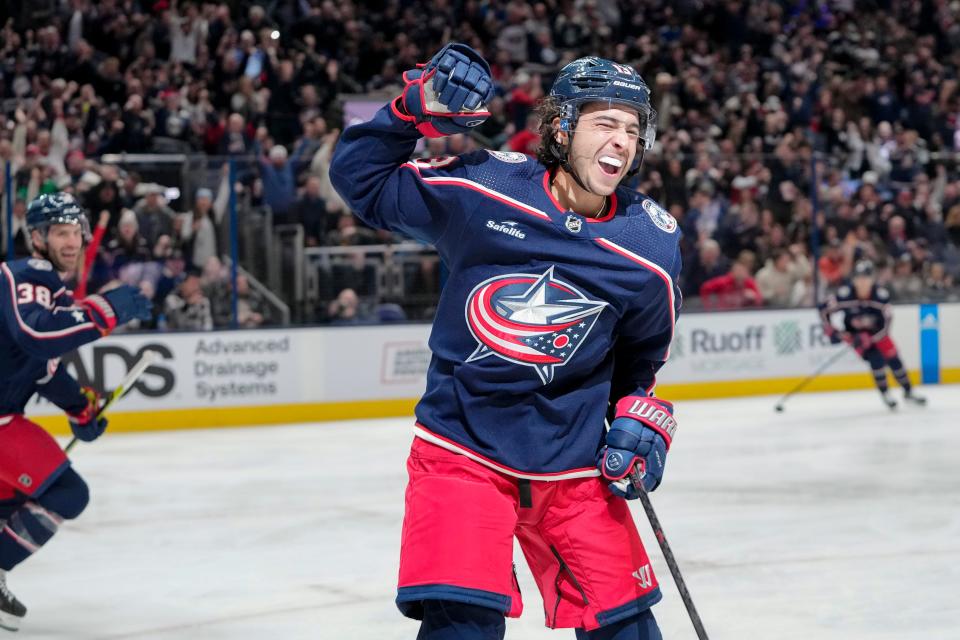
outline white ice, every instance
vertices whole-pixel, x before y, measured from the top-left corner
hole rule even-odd
[[[30,609],[18,636],[25,639],[283,639],[413,640],[418,626],[400,616],[393,603],[411,419],[397,419],[258,428],[115,434],[74,450],[75,466],[92,485],[92,504],[78,521],[67,523],[48,546],[9,575],[8,584]],[[960,386],[924,388],[931,401],[927,408],[905,407],[891,414],[870,391],[797,396],[782,415],[773,413],[774,397],[678,403],[680,430],[668,460],[665,482],[652,498],[711,639],[960,639]],[[664,599],[654,610],[668,640],[696,637],[641,509],[634,510],[663,587]],[[507,639],[573,638],[572,631],[544,629],[540,599],[520,554],[516,553],[526,611],[521,619],[508,622]]]

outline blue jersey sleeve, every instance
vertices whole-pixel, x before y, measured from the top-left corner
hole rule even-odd
[[[57,275],[51,271],[29,266],[26,261],[12,265],[5,263],[0,266],[0,301],[3,328],[13,342],[32,355],[43,358],[54,358],[101,337],[105,331],[96,322],[92,312],[88,307],[75,305]],[[49,264],[44,261],[32,260],[37,265]]]
[[[392,230],[437,246],[442,252],[443,240],[456,238],[477,205],[478,199],[469,197],[470,189],[455,188],[474,184],[467,179],[468,163],[479,160],[481,154],[465,156],[410,160],[420,134],[412,123],[396,112],[391,104],[379,110],[372,120],[349,127],[342,134],[331,161],[330,178],[335,189],[361,219],[374,227]]]
[[[678,244],[671,264],[668,269],[652,263],[648,267],[653,273],[654,290],[637,301],[623,318],[615,347],[615,365],[611,388],[611,409],[620,401],[629,397],[647,397],[652,395],[656,381],[656,374],[667,360],[682,302],[682,295],[676,283],[681,267],[681,258]]]
[[[36,389],[38,393],[55,404],[69,414],[75,414],[84,410],[88,403],[86,396],[82,392],[79,383],[67,373],[65,367],[56,358],[48,362],[48,375],[36,382]]]

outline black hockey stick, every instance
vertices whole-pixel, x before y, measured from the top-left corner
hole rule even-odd
[[[650,501],[649,497],[643,486],[639,471],[636,467],[629,473],[630,482],[638,495],[649,522],[671,573],[699,640],[708,640],[708,636],[681,574],[679,567],[663,531],[662,527]]]
[[[102,414],[117,400],[127,392],[133,384],[139,377],[150,365],[161,357],[159,353],[155,351],[146,351],[130,370],[120,383],[107,398],[104,403],[97,412],[98,417]],[[65,452],[69,453],[79,440],[74,436],[65,448]]]
[[[846,354],[846,349],[840,349],[832,356],[821,364],[815,371],[782,397],[775,406],[775,411],[780,412],[784,411],[784,403],[791,397],[803,389],[844,355]]]

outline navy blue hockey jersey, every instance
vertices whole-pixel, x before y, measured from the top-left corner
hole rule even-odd
[[[0,426],[14,414],[22,414],[26,404],[35,393],[39,393],[69,413],[79,412],[87,405],[87,399],[81,392],[79,385],[60,364],[58,357],[104,335],[86,307],[77,305],[50,262],[35,258],[26,258],[0,264],[0,372]]]
[[[373,226],[394,230],[434,245],[449,271],[429,340],[432,356],[425,393],[416,408],[416,435],[517,477],[555,479],[596,475],[595,459],[604,437],[608,405],[628,396],[651,395],[656,373],[666,360],[682,298],[675,282],[681,267],[677,222],[653,200],[621,186],[611,198],[610,214],[596,221],[563,209],[551,195],[546,167],[522,154],[484,150],[456,157],[409,160],[420,135],[413,125],[398,118],[388,104],[370,121],[345,129],[330,166],[332,184],[362,219]]]
[[[852,334],[863,332],[869,333],[874,343],[888,335],[892,319],[890,303],[890,295],[887,289],[875,283],[868,299],[859,299],[851,282],[844,282],[838,289],[836,293],[828,299],[821,312],[825,326],[830,326],[834,315],[840,313],[845,332]]]

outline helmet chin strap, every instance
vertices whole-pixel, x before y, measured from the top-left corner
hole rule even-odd
[[[568,131],[568,145],[558,144],[558,151],[553,154],[558,157],[561,168],[573,178],[577,185],[585,191],[594,195],[601,195],[590,190],[583,182],[569,161],[569,155],[568,151],[572,146],[574,131]],[[623,183],[626,179],[631,178],[638,174],[640,168],[644,157],[645,149],[641,147],[638,151],[638,156],[634,159],[635,166],[624,174],[624,177],[618,182],[618,186]]]

